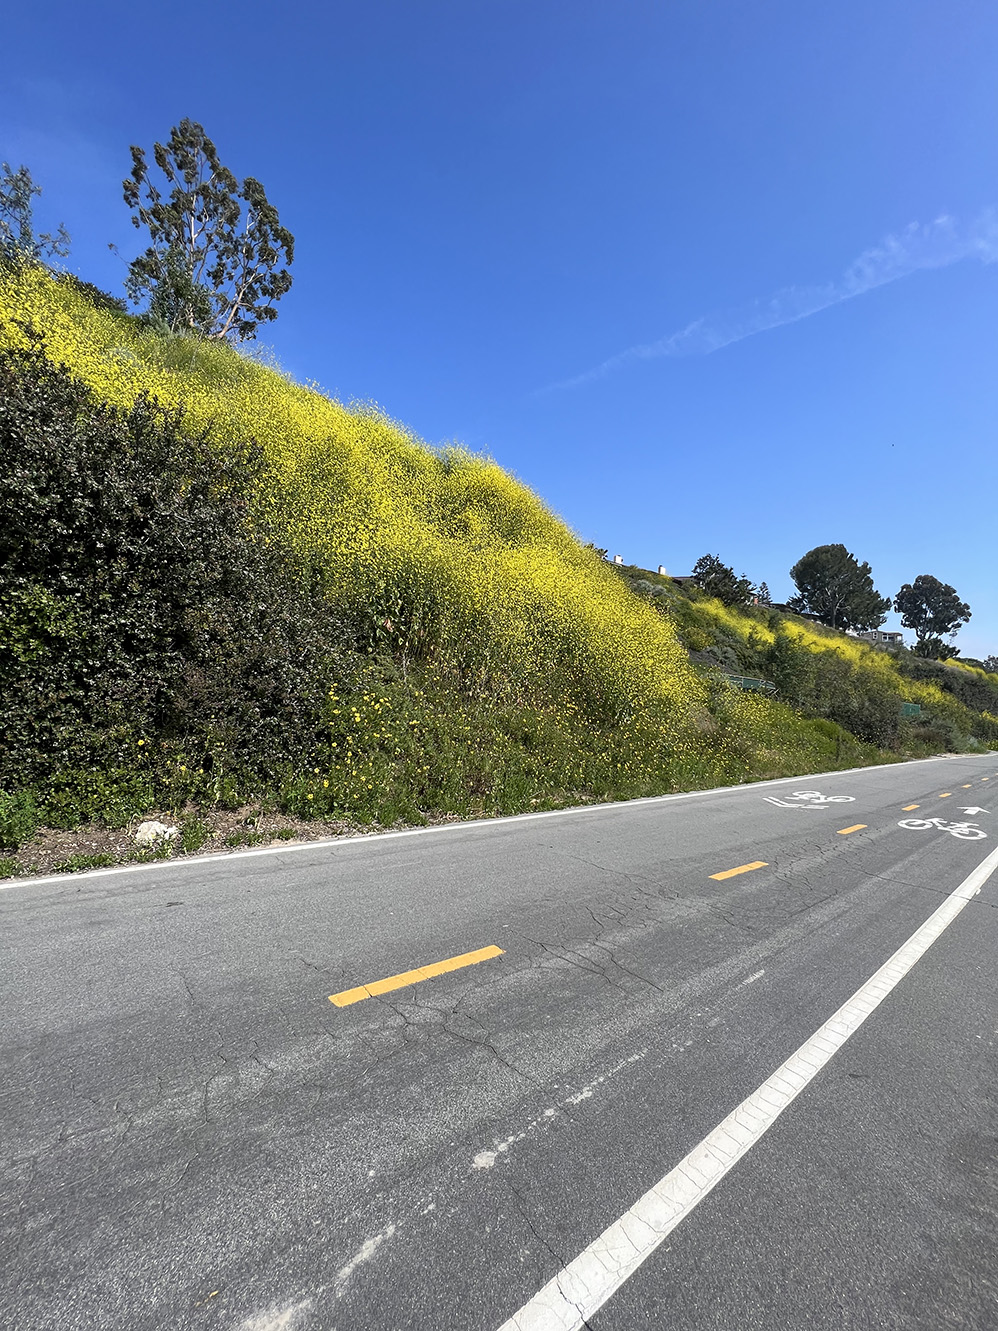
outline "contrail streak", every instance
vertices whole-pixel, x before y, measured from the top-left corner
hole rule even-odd
[[[548,386],[549,390],[571,388],[604,377],[632,361],[708,354],[751,336],[802,319],[924,269],[941,268],[971,258],[986,263],[998,262],[998,214],[989,208],[966,227],[946,214],[927,224],[913,223],[860,254],[838,279],[820,285],[784,287],[767,298],[715,315],[702,317],[654,342],[629,347],[581,374]]]

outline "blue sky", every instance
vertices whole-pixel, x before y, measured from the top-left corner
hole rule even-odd
[[[75,240],[69,266],[110,289],[120,288],[125,258],[140,248],[119,190],[133,142],[149,146],[184,115],[203,122],[227,166],[261,179],[297,241],[294,287],[265,336],[287,369],[349,399],[373,400],[434,444],[458,439],[512,469],[582,536],[636,563],[683,573],[707,550],[786,597],[791,564],[812,545],[840,541],[872,565],[877,586],[888,594],[925,571],[955,585],[975,614],[958,639],[965,656],[998,652],[995,540],[998,397],[998,8],[989,0],[842,0],[831,6],[788,0],[469,0],[265,5],[257,3],[52,4],[6,15],[0,157],[28,165],[44,188],[39,223],[65,221]]]

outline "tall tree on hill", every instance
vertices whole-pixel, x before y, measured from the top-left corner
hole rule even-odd
[[[881,596],[874,587],[869,563],[859,563],[842,543],[815,547],[804,555],[789,571],[799,593],[788,603],[791,609],[810,613],[833,628],[863,631],[876,628],[884,622],[891,605],[890,598]]]
[[[155,143],[152,155],[164,181],[154,180],[143,148],[132,145],[132,175],[123,182],[124,200],[133,211],[132,224],[149,232],[150,246],[130,264],[126,288],[135,304],[148,300],[148,317],[175,332],[192,332],[210,338],[253,339],[260,324],[276,318],[275,304],[293,284],[287,266],[294,260],[294,237],[282,225],[260,182],[249,176],[240,185],[233,173],[221,164],[215,147],[201,125],[186,118],[172,129],[167,144]]]
[[[752,585],[744,576],[738,577],[732,568],[723,564],[718,555],[705,554],[698,559],[692,570],[692,577],[697,586],[709,596],[717,598],[727,605],[735,605],[744,604],[750,600],[753,593]]]
[[[767,583],[764,581],[759,584],[757,595],[759,604],[768,606],[772,604],[772,598]]]
[[[0,260],[9,266],[26,262],[41,262],[50,257],[64,257],[69,254],[70,237],[62,223],[55,235],[46,233],[36,236],[34,232],[32,199],[42,194],[41,187],[34,182],[28,168],[22,165],[15,171],[6,161],[0,164]]]
[[[945,659],[959,654],[957,649],[943,639],[952,638],[971,617],[970,606],[961,601],[955,589],[931,575],[918,575],[913,584],[903,584],[895,599],[894,610],[901,614],[903,626],[914,630],[917,638],[916,652],[921,655],[938,659]]]

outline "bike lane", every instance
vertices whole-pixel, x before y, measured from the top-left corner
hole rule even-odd
[[[934,1331],[944,1328],[985,1328],[998,1324],[998,1278],[993,1258],[998,1225],[998,988],[994,981],[994,959],[998,952],[998,878],[994,877],[768,1132],[668,1239],[661,1249],[590,1322],[595,1331],[617,1331],[674,1324],[696,1331],[784,1327],[831,1331],[876,1327]]]
[[[777,810],[754,789],[635,809],[488,828],[480,846],[465,828],[439,842],[419,878],[415,840],[359,845],[382,914],[389,872],[411,885],[420,907],[385,935],[410,950],[434,921],[429,886],[443,878],[449,909],[434,927],[447,938],[437,953],[392,956],[382,973],[495,938],[505,948],[501,962],[338,1012],[327,995],[347,981],[334,964],[357,931],[366,880],[346,877],[344,894],[296,878],[293,895],[269,890],[280,864],[226,893],[221,860],[212,867],[209,891],[180,893],[199,911],[193,936],[211,964],[178,954],[189,996],[174,978],[175,1003],[159,976],[160,957],[176,952],[175,934],[158,933],[155,957],[126,952],[118,918],[145,908],[135,890],[104,906],[91,945],[116,958],[117,969],[98,968],[123,1010],[136,983],[126,966],[150,968],[148,1011],[121,1013],[126,1068],[112,1045],[93,1055],[77,992],[64,994],[75,1106],[83,1093],[91,1121],[108,1105],[106,1168],[93,1178],[94,1138],[54,1136],[25,1177],[25,1199],[59,1216],[50,1229],[24,1226],[17,1242],[42,1262],[46,1307],[23,1303],[24,1325],[64,1327],[97,1276],[117,1291],[123,1325],[235,1327],[269,1308],[298,1309],[288,1327],[390,1328],[412,1324],[493,1329],[550,1274],[551,1262],[582,1247],[780,1063],[929,912],[963,857],[979,858],[979,848],[943,833],[900,830],[900,800],[944,763],[825,779],[823,788],[858,795],[818,814]],[[266,1006],[258,1002],[265,979],[246,972],[305,942],[311,959],[327,942],[334,983],[303,984],[297,957]],[[168,1036],[194,1035],[202,1022],[225,1055],[207,1058],[208,1082],[180,1095]],[[146,1060],[172,1096],[131,1112],[122,1077],[142,1074]],[[713,874],[753,854],[769,866],[719,883]],[[57,1040],[49,1011],[44,1075],[57,1086]],[[165,1301],[151,1309],[142,1292],[153,1278]],[[192,1126],[199,1151],[192,1158],[179,1134]],[[126,1147],[119,1149],[121,1105],[129,1111]],[[837,835],[846,821],[870,824],[844,840]],[[71,939],[78,970],[92,959]],[[220,1287],[217,1308],[194,1305]],[[131,1218],[127,1234],[115,1223],[124,1206]],[[355,979],[377,975],[362,957]],[[456,849],[478,850],[464,869]],[[65,989],[74,976],[48,966]]]

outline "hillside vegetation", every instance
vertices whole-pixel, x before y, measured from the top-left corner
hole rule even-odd
[[[32,838],[39,826],[118,825],[155,810],[186,818],[184,848],[195,849],[211,809],[279,810],[294,818],[380,826],[689,789],[998,741],[998,677],[954,669],[918,661],[918,671],[845,637],[772,613],[740,613],[680,595],[668,580],[621,575],[580,542],[531,492],[486,458],[429,448],[373,406],[347,407],[222,344],[157,333],[74,282],[30,265],[0,279],[0,577],[0,841],[8,847],[7,871],[33,866]],[[722,675],[734,666],[774,680],[777,697],[739,692]],[[901,700],[920,702],[925,715],[917,724],[900,719]]]
[[[833,720],[859,738],[906,757],[928,752],[971,750],[998,742],[998,676],[956,660],[942,662],[922,657],[906,649],[888,651],[804,617],[765,606],[729,607],[687,586],[681,591],[671,579],[632,567],[619,570],[632,589],[670,620],[694,661],[732,673],[744,672],[773,684],[778,695],[804,714]],[[916,704],[918,716],[905,719],[903,704]]]

